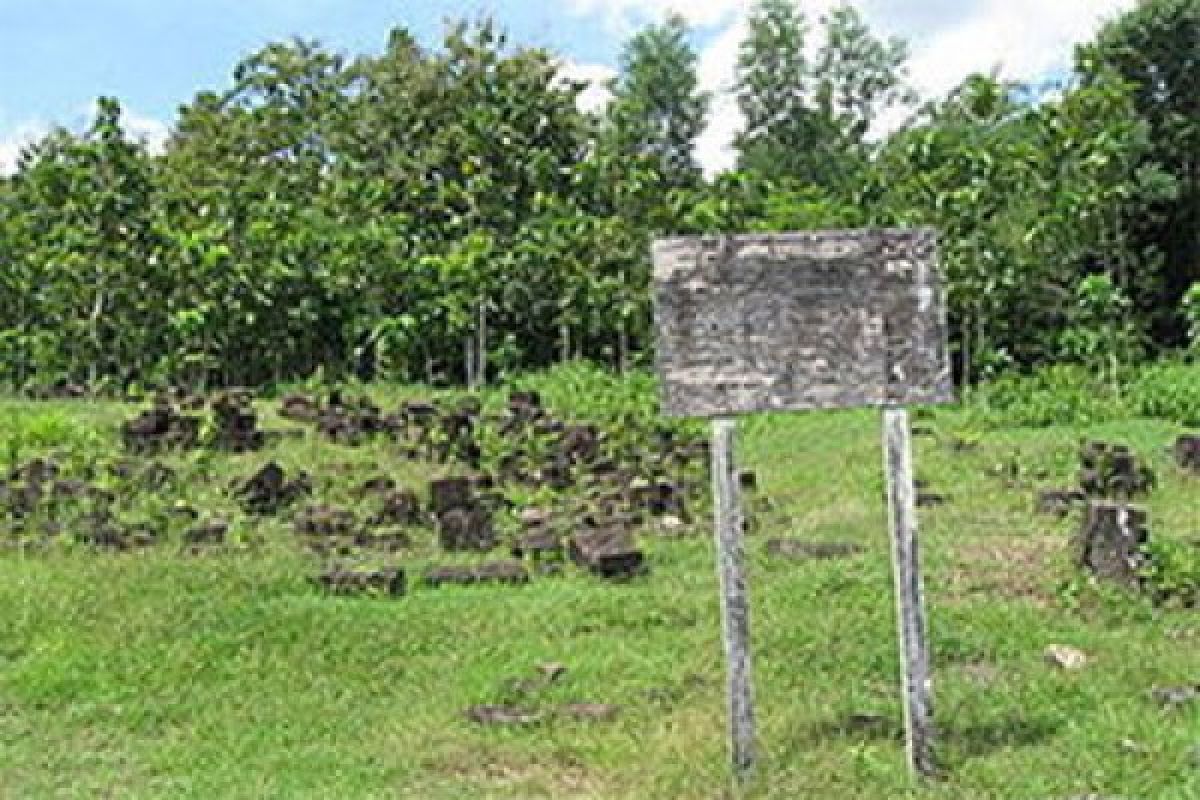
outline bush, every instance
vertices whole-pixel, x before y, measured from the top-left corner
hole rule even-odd
[[[1179,362],[1164,362],[1120,371],[1114,384],[1105,376],[1081,366],[1048,366],[1026,375],[1010,374],[983,385],[976,392],[970,409],[977,423],[987,427],[1017,426],[1044,427],[1059,425],[1088,425],[1132,417],[1162,419],[1187,425],[1200,425],[1200,366]]]
[[[1163,419],[1187,425],[1200,425],[1200,366],[1180,363],[1161,363],[1140,368],[1128,385],[1125,395],[1133,405],[1133,413],[1138,416]]]
[[[1110,385],[1099,380],[1095,373],[1081,366],[1054,366],[1040,369],[1029,375],[1010,374],[983,385],[974,396],[971,410],[979,423],[988,427],[1016,426],[1031,427],[1092,424],[1128,416],[1129,412],[1121,396],[1114,393]]]

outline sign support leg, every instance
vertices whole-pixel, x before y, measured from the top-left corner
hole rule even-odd
[[[743,520],[734,452],[736,421],[730,417],[713,420],[712,475],[714,501],[717,568],[720,585],[722,628],[727,667],[728,706],[732,764],[736,781],[742,785],[751,777],[755,762],[755,720],[751,668],[748,596],[744,561]]]
[[[886,408],[883,415],[884,470],[886,478],[899,637],[907,757],[912,771],[918,777],[930,777],[936,774],[933,752],[935,734],[933,722],[932,692],[919,556],[916,507],[912,466],[911,439],[907,410]]]

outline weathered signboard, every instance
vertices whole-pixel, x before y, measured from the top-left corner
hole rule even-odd
[[[665,411],[671,415],[708,417],[764,411],[938,403],[952,400],[952,385],[946,350],[944,301],[936,270],[936,234],[932,229],[873,230],[676,238],[657,241],[653,250],[658,361]]]
[[[730,751],[736,778],[747,781],[755,764],[755,718],[752,687],[749,618],[740,502],[735,467],[735,415],[762,411],[884,406],[884,461],[893,559],[908,761],[915,775],[934,775],[932,692],[923,605],[909,424],[904,405],[950,402],[954,393],[947,355],[944,300],[936,271],[936,233],[931,229],[873,230],[678,238],[656,242],[653,253],[659,374],[665,412],[678,416],[713,417],[714,526],[728,685]]]

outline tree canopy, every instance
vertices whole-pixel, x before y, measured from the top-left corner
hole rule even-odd
[[[957,368],[966,380],[1055,359],[1109,365],[1181,345],[1195,334],[1200,280],[1200,0],[1145,0],[1076,52],[1075,69],[1053,93],[973,74],[947,95],[916,107],[906,79],[907,45],[875,35],[850,4],[812,21],[790,0],[760,0],[751,9],[732,94],[744,117],[735,170],[705,176],[696,152],[714,97],[701,88],[692,33],[677,15],[632,34],[622,51],[607,108],[580,111],[582,83],[568,79],[557,53],[516,45],[491,21],[451,24],[438,47],[425,47],[403,28],[393,31],[382,54],[352,58],[305,39],[271,44],[234,66],[227,88],[202,91],[183,105],[164,154],[153,154],[125,128],[119,100],[102,97],[86,131],[56,130],[24,152],[14,175],[0,179],[0,383],[23,388],[70,380],[118,390],[132,383],[255,384],[326,374],[479,384],[507,372],[580,356],[625,366],[652,358],[649,242],[663,234],[925,224],[940,228]]]

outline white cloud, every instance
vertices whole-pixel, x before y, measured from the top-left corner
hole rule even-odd
[[[152,155],[161,155],[171,132],[169,125],[161,120],[140,113],[122,105],[121,124],[128,138],[143,142]],[[80,127],[88,127],[97,118],[98,106],[94,100],[81,108],[82,123]]]
[[[27,147],[45,137],[55,125],[43,119],[29,119],[0,132],[0,177],[15,173],[20,154]],[[161,120],[125,109],[121,120],[129,137],[144,142],[150,152],[155,155],[163,153],[171,128]],[[79,118],[70,128],[76,130],[83,130],[95,116],[96,105],[92,103],[81,108]]]
[[[581,110],[589,112],[603,110],[611,99],[612,95],[607,85],[608,81],[616,76],[616,70],[605,65],[597,64],[583,64],[567,60],[560,63],[559,76],[566,80],[588,82],[588,86],[583,90],[578,99],[578,105]]]
[[[909,66],[913,86],[927,99],[942,96],[973,72],[987,72],[997,67],[1004,78],[1034,81],[1070,68],[1074,45],[1089,40],[1106,20],[1136,5],[1137,0],[930,0],[903,4],[893,0],[862,0],[856,4],[877,35],[899,35],[909,40],[912,56]],[[635,25],[653,21],[668,11],[677,11],[698,28],[717,29],[701,52],[698,73],[702,87],[715,93],[710,126],[698,144],[698,156],[709,173],[733,166],[732,140],[741,124],[741,114],[727,92],[733,81],[737,54],[751,3],[744,0],[710,0],[690,3],[683,0],[571,0],[573,9],[579,14],[600,15],[617,32],[626,35]],[[813,24],[839,0],[796,0]],[[880,126],[890,128],[901,124],[907,114],[899,109],[884,116]]]
[[[18,124],[6,133],[0,136],[0,176],[8,176],[15,172],[20,154],[26,147],[44,137],[50,130],[50,126],[45,122],[38,120],[30,120]]]
[[[741,0],[570,0],[570,5],[574,13],[585,16],[602,16],[610,30],[625,35],[643,24],[660,21],[667,13],[677,13],[695,27],[709,28],[725,24],[732,19],[743,15],[749,4]]]
[[[123,116],[122,122],[128,135],[144,142],[151,154],[158,155],[162,154],[171,132],[169,125],[158,119],[126,110]]]

